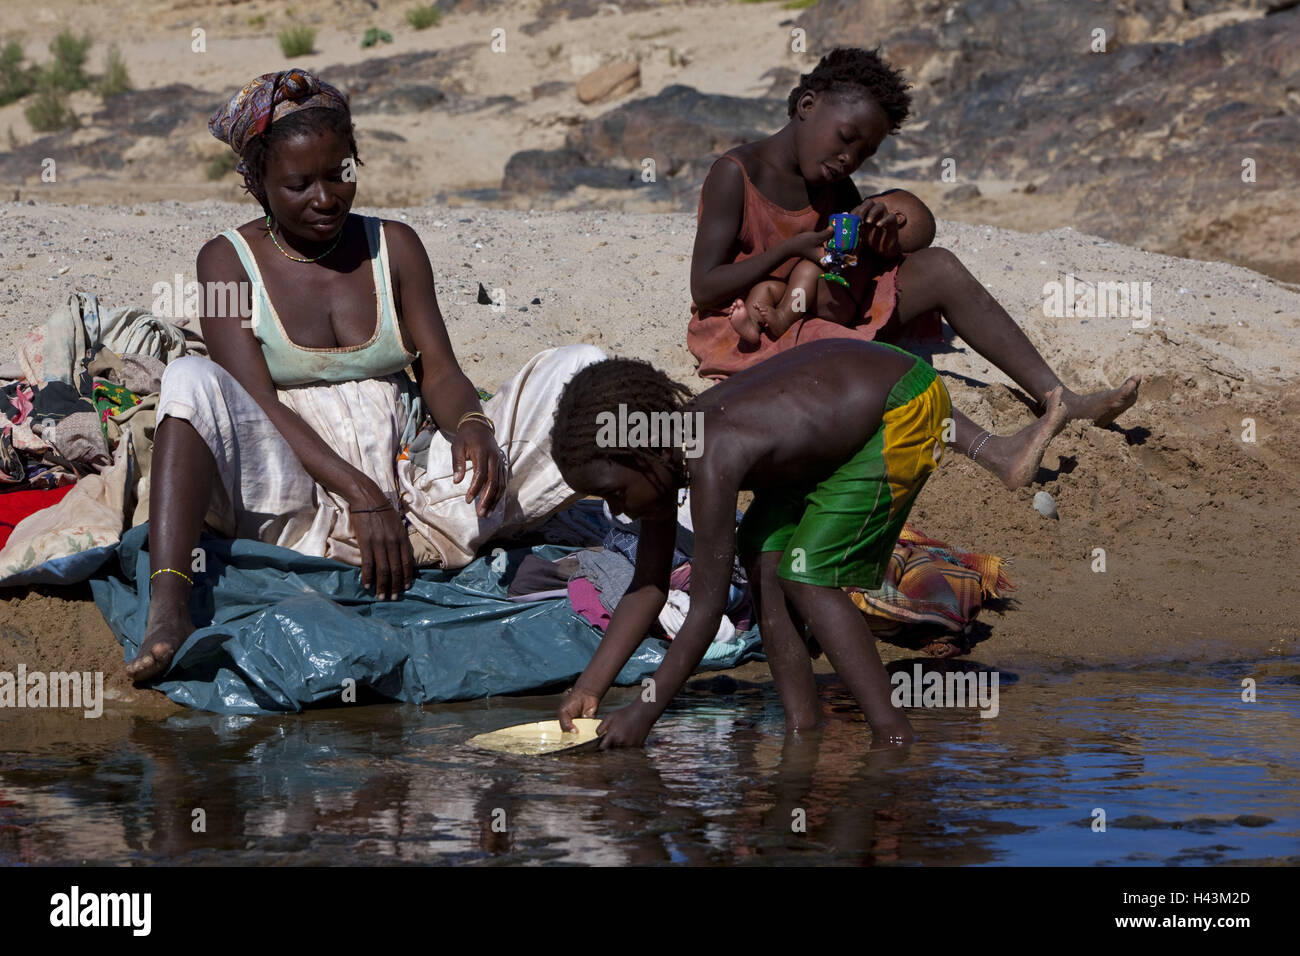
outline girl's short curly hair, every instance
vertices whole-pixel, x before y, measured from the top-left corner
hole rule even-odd
[[[788,99],[788,115],[793,117],[799,99],[808,91],[845,96],[866,96],[879,105],[889,120],[891,133],[897,132],[909,115],[911,102],[910,87],[905,81],[902,72],[891,67],[880,57],[878,49],[836,48],[824,56],[810,73],[801,75],[800,82],[791,92]]]

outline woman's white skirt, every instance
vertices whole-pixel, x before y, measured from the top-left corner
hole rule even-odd
[[[416,563],[455,569],[467,565],[487,540],[526,532],[578,497],[563,480],[550,455],[550,434],[555,409],[563,387],[579,369],[606,357],[597,347],[576,344],[538,352],[484,404],[509,463],[508,487],[493,512],[481,518],[464,496],[474,476],[471,462],[460,484],[452,482],[451,434],[435,431],[427,449],[399,459],[411,412],[409,379],[403,374],[343,383],[301,386],[278,390],[280,401],[299,415],[338,455],[373,480],[408,520]],[[206,358],[187,356],[170,362],[162,380],[157,420],[169,415],[188,421],[203,439],[216,460],[217,477],[206,523],[220,535],[256,539],[309,554],[360,565],[360,553],[346,502],[315,482],[259,405],[225,369]]]

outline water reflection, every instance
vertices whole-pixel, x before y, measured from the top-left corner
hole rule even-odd
[[[0,862],[405,863],[773,864],[1202,863],[1282,857],[1300,852],[1295,720],[1300,716],[1300,667],[1259,667],[1259,700],[1241,702],[1239,667],[1208,674],[1187,669],[1029,674],[1002,682],[998,718],[981,719],[976,709],[917,709],[910,712],[921,742],[908,753],[868,752],[869,733],[851,700],[833,681],[821,686],[829,724],[820,732],[787,738],[773,687],[721,677],[689,688],[656,729],[646,751],[535,758],[484,755],[462,743],[483,730],[550,716],[558,698],[510,698],[428,708],[379,705],[267,718],[187,714],[164,720],[106,717],[94,722],[56,712],[0,718]],[[611,694],[611,707],[632,698],[632,690]],[[1092,827],[1097,810],[1105,812],[1106,831]]]

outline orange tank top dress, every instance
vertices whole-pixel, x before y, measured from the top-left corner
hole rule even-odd
[[[862,310],[859,321],[849,327],[815,317],[796,320],[782,336],[774,341],[765,329],[758,346],[742,342],[724,312],[701,309],[692,301],[686,344],[699,363],[698,375],[718,381],[797,345],[826,338],[892,341],[898,323],[893,321],[897,307],[896,274],[901,260],[876,276],[874,288]],[[819,203],[797,211],[787,210],[768,199],[753,185],[741,161],[728,153],[719,158],[737,163],[744,179],[744,205],[741,225],[736,240],[737,251],[733,263],[757,254],[797,234],[824,229],[832,212],[829,194]],[[775,270],[768,278],[786,281],[800,259],[794,256]],[[702,196],[697,211],[697,224],[702,207]]]

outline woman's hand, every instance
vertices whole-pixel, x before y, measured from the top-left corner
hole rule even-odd
[[[470,502],[481,493],[477,509],[478,517],[484,517],[492,511],[505,489],[508,479],[508,464],[504,451],[497,445],[493,431],[481,422],[468,420],[457,430],[452,443],[453,479],[457,484],[464,478],[467,461],[473,465],[474,477],[466,493],[465,502]]]
[[[876,199],[868,199],[851,211],[858,216],[862,220],[860,239],[860,247],[870,251],[882,259],[891,260],[899,257],[901,253],[899,238],[899,231],[908,220],[902,212],[893,212],[884,204]]]
[[[582,717],[590,718],[595,716],[602,696],[574,687],[567,694],[558,711],[558,718],[561,728],[565,732],[575,732],[573,721],[575,718]]]
[[[398,600],[404,591],[410,588],[415,578],[414,557],[405,523],[383,493],[372,482],[372,487],[356,503],[350,503],[350,513],[362,560],[361,570],[363,586],[374,591],[378,600]]]
[[[789,257],[797,256],[820,264],[820,260],[825,251],[824,246],[825,242],[833,236],[834,230],[830,228],[818,231],[801,233],[786,240],[783,245]]]

